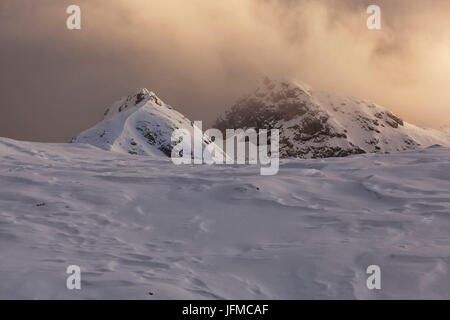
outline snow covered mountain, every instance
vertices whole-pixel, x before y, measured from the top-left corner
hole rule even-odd
[[[154,93],[142,89],[120,100],[105,112],[105,118],[95,126],[73,139],[73,144],[39,143],[0,138],[0,299],[413,299],[450,299],[449,232],[450,147],[437,146],[396,154],[362,154],[351,157],[307,160],[281,159],[278,175],[261,176],[259,166],[247,165],[225,166],[216,165],[176,166],[165,156],[169,153],[171,132],[177,127],[193,131],[190,121],[161,101]],[[384,108],[354,99],[342,99],[314,94],[304,86],[267,82],[265,91],[258,91],[244,102],[266,103],[236,110],[230,114],[229,122],[260,127],[276,125],[284,131],[284,151],[294,152],[309,147],[311,153],[298,155],[309,156],[341,149],[342,155],[353,150],[388,152],[445,142],[445,134],[409,125]],[[382,290],[367,290],[367,267],[373,263],[382,268]],[[82,290],[67,290],[67,268],[71,265],[81,266]],[[363,141],[373,136],[387,139],[378,150]],[[152,155],[140,158],[134,154]],[[296,148],[287,148],[290,141]]]
[[[450,147],[450,135],[441,131],[430,129],[424,129],[405,122],[390,111],[374,103],[351,97],[344,98],[327,93],[313,92],[308,86],[286,80],[273,80],[266,78],[254,92],[238,101],[232,108],[216,121],[215,127],[222,130],[242,128],[269,129],[280,128],[280,157],[314,158],[339,157],[364,153],[390,153],[417,149],[436,144]]]
[[[192,122],[186,117],[172,108],[170,105],[166,104],[154,93],[146,89],[138,89],[133,93],[120,99],[105,111],[103,120],[93,127],[81,133],[72,139],[71,143],[87,143],[105,150],[136,155],[159,156],[166,156],[170,157],[173,145],[171,141],[172,132],[177,129],[186,129],[191,135],[192,139],[201,139],[198,144],[204,146],[214,143],[208,139],[199,138],[194,137],[194,127]],[[208,153],[207,156],[216,157]]]

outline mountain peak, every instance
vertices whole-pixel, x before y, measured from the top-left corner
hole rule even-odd
[[[111,105],[111,107],[107,108],[104,113],[104,119],[110,118],[117,114],[131,109],[131,108],[143,106],[146,102],[151,101],[155,103],[160,106],[165,105],[163,101],[153,92],[145,88],[138,88],[132,93],[127,96],[121,98]]]
[[[166,156],[170,157],[173,148],[172,139],[172,134],[174,130],[181,129],[187,130],[194,139],[198,139],[197,143],[205,147],[213,142],[194,135],[194,127],[192,122],[182,114],[175,110],[169,105],[165,104],[155,93],[144,88],[139,88],[127,96],[123,97],[114,103],[105,111],[104,119],[91,128],[81,133],[72,139],[72,143],[85,143],[90,144],[105,150],[136,155],[159,156]],[[216,155],[207,154],[206,159],[210,157],[214,159]],[[216,152],[224,152],[220,150]]]
[[[290,98],[294,98],[299,95],[303,94],[307,96],[311,96],[311,88],[307,85],[299,82],[293,79],[288,77],[284,77],[274,78],[265,77],[260,80],[256,89],[253,94],[256,96],[261,98],[266,97],[271,97],[277,99],[284,97]]]
[[[275,79],[264,78],[259,85],[253,92],[237,101],[229,110],[216,121],[215,127],[223,131],[227,128],[240,129],[252,128],[261,129],[280,129],[280,156],[285,157],[312,158],[339,157],[363,153],[389,153],[416,149],[434,144],[449,145],[450,143],[444,135],[434,130],[426,130],[407,123],[387,109],[374,103],[353,97],[342,97],[332,94],[312,91],[310,87],[291,79]]]

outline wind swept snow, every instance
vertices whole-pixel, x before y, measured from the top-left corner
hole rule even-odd
[[[450,298],[450,149],[439,146],[390,155],[372,154],[313,160],[283,160],[277,176],[260,176],[257,166],[224,166],[193,165],[176,166],[167,158],[140,157],[105,151],[85,144],[50,144],[22,142],[1,138],[0,144],[0,298],[52,299],[119,298],[153,299],[196,298],[263,299],[383,299]],[[70,291],[66,289],[66,267],[78,264],[81,268],[82,289]],[[382,267],[381,290],[368,291],[366,268],[374,264]]]

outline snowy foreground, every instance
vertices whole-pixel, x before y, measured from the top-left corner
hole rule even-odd
[[[0,144],[0,298],[54,299],[116,298],[157,299],[217,299],[347,299],[450,298],[450,149],[441,147],[388,155],[366,155],[318,160],[283,160],[277,176],[260,176],[257,166],[174,166],[170,160],[112,153],[81,144],[45,144],[22,142],[1,138]],[[380,265],[382,274],[382,290],[369,291],[366,286],[366,267],[373,264]],[[82,289],[70,291],[66,288],[66,267],[75,264],[82,268]]]

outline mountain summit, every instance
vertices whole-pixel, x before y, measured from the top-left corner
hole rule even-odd
[[[216,121],[215,127],[221,130],[242,128],[269,129],[280,129],[280,157],[309,158],[341,157],[353,154],[370,153],[390,153],[416,149],[436,144],[450,146],[449,136],[443,132],[431,129],[424,129],[405,122],[399,117],[387,109],[376,104],[364,100],[351,97],[341,97],[328,93],[314,92],[306,85],[289,80],[273,80],[265,78],[254,92],[242,98],[228,111]]]
[[[170,105],[166,104],[153,92],[146,89],[139,89],[131,94],[118,100],[110,107],[105,110],[103,120],[91,128],[81,133],[72,139],[71,143],[85,143],[90,144],[105,150],[138,155],[155,156],[166,156],[170,157],[173,146],[171,139],[173,131],[177,129],[186,129],[191,135],[193,139],[201,139],[198,145],[205,147],[213,142],[211,140],[198,137],[194,137],[194,127],[192,122],[186,117],[172,108]]]

